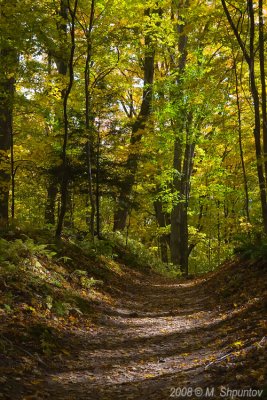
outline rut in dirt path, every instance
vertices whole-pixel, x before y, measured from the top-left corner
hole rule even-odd
[[[223,375],[217,376],[217,382],[214,381],[213,365],[227,354],[227,343],[239,340],[238,330],[231,322],[244,312],[244,309],[237,309],[233,312],[221,313],[219,307],[213,303],[203,281],[191,281],[167,285],[166,281],[153,283],[141,277],[130,285],[125,285],[123,299],[114,307],[107,308],[99,320],[99,326],[92,330],[74,329],[66,340],[69,344],[69,355],[56,366],[56,370],[46,376],[43,398],[76,400],[83,399],[105,400],[128,399],[169,399],[174,387],[207,387],[212,384],[225,384]]]

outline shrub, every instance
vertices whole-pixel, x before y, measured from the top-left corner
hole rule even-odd
[[[262,259],[267,260],[267,237],[265,234],[258,232],[253,232],[249,235],[241,235],[237,238],[238,242],[237,246],[235,248],[234,252],[240,256],[245,259]]]

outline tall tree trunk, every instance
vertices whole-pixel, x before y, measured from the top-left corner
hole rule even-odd
[[[93,27],[95,10],[95,0],[91,0],[91,5],[89,25],[85,32],[86,36],[87,44],[87,50],[85,66],[84,74],[85,88],[84,86],[85,94],[85,127],[87,140],[86,147],[87,172],[88,178],[88,192],[91,210],[89,219],[87,216],[87,220],[89,220],[89,224],[91,236],[92,240],[94,240],[95,222],[95,217],[96,207],[93,190],[92,162],[93,148],[93,144],[94,122],[92,115],[91,105],[92,105],[91,99],[90,86],[90,71],[92,55],[92,39],[91,35]]]
[[[73,229],[74,227],[74,218],[73,220],[74,210],[73,189],[71,183],[69,181],[66,200],[66,211],[64,221],[64,228],[69,229]]]
[[[266,178],[264,175],[264,165],[267,165],[262,153],[261,138],[261,122],[260,103],[259,94],[256,81],[255,70],[255,47],[254,43],[255,39],[255,22],[254,15],[253,0],[248,0],[248,6],[250,22],[250,35],[249,58],[249,67],[250,75],[251,91],[253,99],[254,111],[254,134],[256,154],[257,166],[258,177],[259,183],[262,212],[264,231],[267,235],[267,209],[266,186]],[[267,151],[267,147],[266,138],[263,136],[264,149]]]
[[[9,196],[11,173],[11,169],[9,155],[11,141],[12,130],[13,112],[14,82],[15,82],[14,78],[8,78],[4,72],[0,71],[0,225],[4,226],[8,224],[9,210]],[[8,57],[8,53],[2,50],[0,53],[1,70],[4,63],[2,62]]]
[[[7,37],[3,39],[1,37],[0,50],[0,226],[7,226],[9,218],[9,196],[11,177],[11,165],[9,155],[11,148],[12,135],[13,117],[13,108],[15,89],[15,76],[18,63],[17,51],[14,47],[13,41],[8,32]],[[8,17],[11,18],[10,11],[4,12],[3,11],[6,6],[12,7],[9,2],[2,2],[0,10],[0,21],[3,25],[8,26]]]
[[[100,124],[98,125],[97,134],[97,138],[96,159],[96,192],[95,196],[96,202],[96,234],[98,238],[98,240],[101,236],[101,224],[100,217],[101,219],[100,212],[100,205],[101,201],[100,196],[100,147],[101,143],[100,136]]]
[[[57,185],[58,183],[58,178],[51,175],[49,184],[47,190],[47,196],[45,208],[45,223],[47,224],[54,225],[55,223],[55,210],[56,200],[58,189]]]
[[[68,62],[66,58],[65,50],[64,46],[67,39],[68,6],[67,0],[60,0],[60,8],[58,14],[60,18],[60,22],[57,24],[57,28],[59,36],[59,48],[54,57],[57,68],[58,74],[62,76],[66,76],[68,71]],[[60,168],[52,167],[48,172],[48,176],[47,195],[45,209],[45,223],[48,224],[55,225],[55,217],[56,199],[58,191],[60,180]],[[48,73],[51,74],[51,61],[52,53],[49,48],[48,55]],[[61,125],[62,115],[55,115],[59,122],[59,125]],[[62,100],[64,100],[64,89],[61,93]]]
[[[179,247],[180,255],[180,261],[181,271],[186,275],[188,275],[188,267],[189,249],[188,226],[188,207],[189,203],[190,183],[193,162],[193,158],[195,143],[190,143],[190,120],[189,125],[187,129],[187,141],[184,153],[183,164],[183,169],[181,181],[181,198],[180,207],[181,211],[180,240],[180,249]]]
[[[137,150],[143,136],[144,129],[146,128],[148,120],[152,111],[153,88],[154,74],[154,65],[155,51],[151,43],[151,39],[148,34],[145,38],[145,44],[144,75],[144,81],[142,101],[140,112],[132,127],[132,132],[131,134],[129,155],[126,164],[126,168],[127,174],[121,185],[120,193],[119,193],[117,205],[114,215],[114,225],[113,230],[116,231],[125,229],[128,214],[131,207],[131,196],[138,164],[138,152]],[[145,15],[150,17],[150,10],[146,10]]]
[[[259,51],[260,71],[261,93],[261,101],[262,123],[263,145],[264,152],[263,150],[264,165],[265,169],[265,173],[266,189],[267,187],[267,100],[266,95],[267,97],[266,88],[265,63],[264,34],[264,30],[263,9],[262,0],[259,0]]]
[[[13,126],[11,126],[11,141],[10,152],[11,172],[11,217],[13,222],[14,222],[15,216],[15,176],[16,172],[14,154],[14,137]]]
[[[57,227],[56,232],[56,238],[58,239],[61,237],[64,219],[66,211],[67,205],[68,186],[69,180],[69,161],[67,155],[67,151],[69,132],[68,104],[69,96],[71,92],[74,80],[74,57],[76,45],[75,40],[75,25],[76,15],[78,0],[75,0],[73,10],[69,5],[69,10],[71,17],[71,26],[70,30],[71,42],[71,47],[69,61],[69,82],[67,87],[64,93],[63,108],[64,118],[64,139],[62,151],[62,171],[61,194],[61,204]]]
[[[172,210],[171,217],[171,260],[174,265],[179,265],[183,274],[188,275],[188,258],[190,253],[188,239],[188,208],[190,189],[190,181],[192,172],[195,143],[190,143],[190,133],[191,118],[189,115],[189,118],[186,136],[186,145],[182,147],[181,143],[175,148],[174,167],[177,173],[173,183],[174,185],[174,189],[177,193],[177,198]]]
[[[179,136],[176,136],[174,146],[174,151],[173,166],[175,173],[173,181],[173,188],[176,194],[176,199],[173,205],[171,215],[171,226],[170,241],[171,261],[174,265],[179,266],[180,264],[180,244],[181,240],[180,236],[181,230],[181,208],[180,204],[181,198],[181,184],[180,175],[182,167],[182,143]]]
[[[248,184],[246,171],[244,159],[242,131],[241,109],[239,91],[238,77],[237,70],[236,60],[234,58],[234,67],[235,81],[236,103],[238,115],[238,135],[239,149],[241,162],[243,177],[244,186],[245,202],[245,211],[247,219],[247,221],[250,221],[249,206]]]
[[[267,152],[267,141],[266,132],[261,136],[261,121],[260,100],[255,71],[255,22],[253,0],[247,0],[247,4],[249,24],[249,39],[248,50],[245,43],[242,39],[238,29],[238,25],[235,25],[227,6],[225,0],[221,0],[224,11],[230,26],[242,51],[244,57],[248,65],[250,84],[250,89],[253,101],[254,117],[254,137],[256,157],[258,181],[259,185],[262,214],[264,232],[267,234],[267,208],[266,187],[267,189],[265,171],[267,172],[267,162],[262,154]],[[260,54],[262,54],[263,46],[262,48],[263,43],[260,43]],[[264,63],[261,62],[261,74],[264,69]],[[261,30],[264,27],[259,27],[259,34],[261,39]],[[266,79],[261,75],[261,83],[263,84],[262,78]],[[262,140],[263,142],[263,146],[264,152],[262,150]],[[258,25],[261,25],[260,20]],[[262,100],[264,101],[264,96]]]
[[[262,210],[262,216],[263,220],[264,232],[267,233],[267,209],[266,186],[266,178],[264,175],[264,166],[266,163],[263,156],[262,152],[261,141],[261,123],[260,102],[259,93],[256,81],[255,70],[255,47],[254,43],[255,39],[255,24],[253,2],[252,0],[248,0],[248,6],[250,22],[249,52],[249,67],[250,77],[251,91],[253,99],[254,111],[254,135],[256,152],[257,166],[260,194]],[[263,136],[264,149],[266,146],[265,141],[267,140]]]
[[[156,200],[155,202],[154,200],[154,205],[155,213],[158,225],[161,228],[166,228],[169,224],[170,226],[170,217],[163,210],[163,205],[161,201],[160,200]],[[168,263],[168,249],[170,245],[170,235],[166,233],[164,233],[159,236],[160,250],[161,259],[164,263]]]
[[[173,166],[175,173],[173,181],[173,189],[176,194],[176,198],[171,213],[171,227],[170,240],[171,260],[173,264],[180,267],[183,274],[188,275],[188,269],[188,202],[191,161],[191,145],[189,136],[190,134],[190,125],[192,117],[190,112],[187,116],[185,110],[180,110],[179,120],[174,124],[175,134]],[[181,78],[185,70],[187,55],[187,44],[188,38],[184,32],[185,22],[183,15],[178,15],[179,22],[177,26],[178,38],[178,44],[179,56],[177,69],[178,73],[176,84],[178,96],[183,96],[182,82]],[[184,6],[188,8],[188,0]],[[181,137],[186,135],[186,141]],[[178,12],[182,12],[179,8]],[[171,64],[174,64],[173,59]]]

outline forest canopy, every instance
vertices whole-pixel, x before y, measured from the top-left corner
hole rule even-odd
[[[225,0],[153,0],[143,2],[139,0],[0,0],[0,221],[2,229],[13,226],[49,228],[59,240],[63,235],[86,236],[92,240],[100,240],[111,233],[142,242],[154,255],[185,273],[211,270],[228,256],[248,237],[260,240],[267,232],[267,120],[266,97],[266,28],[267,8],[261,0],[239,0],[229,2]]]

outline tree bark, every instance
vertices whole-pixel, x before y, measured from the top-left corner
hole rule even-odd
[[[87,140],[86,147],[87,174],[88,176],[88,192],[91,210],[90,215],[90,219],[88,216],[87,220],[89,220],[89,227],[91,235],[92,240],[94,240],[95,222],[96,203],[94,198],[93,187],[92,163],[93,147],[93,140],[94,122],[92,116],[91,103],[90,82],[90,70],[92,55],[92,39],[91,35],[93,27],[94,20],[95,6],[95,0],[91,0],[91,5],[89,25],[85,33],[87,42],[87,50],[85,66],[84,75],[85,84],[84,88],[85,92],[85,127]],[[98,232],[98,236],[101,234]],[[99,224],[98,229],[99,231]]]
[[[155,214],[156,216],[157,222],[160,228],[166,228],[169,224],[170,226],[170,217],[163,210],[163,205],[161,201],[157,199],[154,203]],[[170,235],[166,233],[159,235],[160,251],[160,253],[162,262],[167,263],[168,263],[169,259],[168,254],[168,249],[170,246]]]
[[[235,81],[236,103],[238,115],[238,137],[239,147],[240,157],[242,169],[244,186],[245,202],[245,211],[248,223],[250,221],[249,206],[248,184],[248,183],[245,164],[244,158],[243,145],[242,130],[241,109],[239,91],[238,78],[236,61],[234,58],[234,67]]]
[[[95,187],[96,187],[95,191],[96,191],[95,195],[96,215],[96,234],[98,239],[102,238],[101,237],[101,224],[100,217],[101,219],[100,208],[101,204],[100,183],[100,153],[101,149],[100,148],[101,144],[100,135],[100,123],[97,130],[97,135],[96,156],[96,183]]]
[[[264,33],[263,9],[262,1],[263,0],[259,0],[259,51],[260,71],[261,93],[261,101],[262,123],[263,147],[263,153],[265,172],[265,184],[267,189],[267,100],[266,95],[267,97],[266,90],[265,64]]]
[[[145,48],[146,46],[144,64],[144,81],[142,102],[139,114],[132,127],[132,132],[131,134],[129,155],[126,164],[127,175],[121,184],[121,187],[114,216],[114,223],[113,230],[116,231],[125,229],[128,214],[131,207],[131,198],[133,186],[135,181],[135,177],[138,165],[139,158],[137,149],[142,139],[144,131],[147,125],[147,123],[152,111],[153,88],[154,74],[154,65],[155,51],[151,43],[151,39],[148,34],[145,38]],[[145,15],[150,16],[150,10],[146,10]]]
[[[71,9],[69,5],[69,11],[71,15],[71,26],[70,30],[71,42],[71,47],[69,61],[69,82],[67,87],[64,93],[63,108],[64,118],[64,139],[62,151],[62,171],[61,194],[61,204],[57,227],[56,230],[56,238],[60,239],[62,232],[63,224],[67,206],[68,185],[69,181],[68,170],[69,172],[69,161],[67,155],[67,151],[69,132],[68,104],[69,96],[71,92],[74,80],[74,57],[76,45],[75,40],[75,25],[76,15],[78,0],[75,0],[73,9]]]
[[[11,172],[9,156],[12,132],[13,110],[14,86],[15,78],[6,78],[0,75],[0,225],[8,225],[9,209],[9,192],[10,188]],[[2,60],[6,58],[7,54],[2,51],[0,53],[0,62],[2,65]]]
[[[249,57],[250,62],[249,66],[251,89],[253,99],[254,113],[254,134],[256,154],[257,166],[258,177],[259,183],[262,212],[264,231],[267,235],[267,209],[266,186],[266,178],[264,175],[264,166],[266,163],[263,156],[262,152],[261,141],[261,122],[260,103],[259,94],[256,81],[255,68],[255,47],[254,43],[255,39],[255,24],[253,4],[253,0],[248,0],[248,6],[250,22],[250,30]],[[267,140],[263,137],[264,148],[266,147],[265,140]]]
[[[57,25],[57,29],[59,36],[59,51],[55,52],[52,54],[50,48],[48,51],[48,73],[51,73],[51,58],[53,54],[57,68],[58,74],[62,76],[66,76],[68,71],[68,61],[67,61],[64,49],[64,45],[67,39],[68,6],[67,0],[60,0],[60,9],[58,14],[61,19]],[[47,195],[45,209],[45,224],[55,225],[55,216],[56,200],[59,186],[60,182],[60,176],[61,172],[60,168],[52,167],[48,172],[48,178]],[[62,116],[57,114],[56,117],[61,124]],[[64,98],[64,89],[61,93],[62,101]]]
[[[170,250],[171,252],[171,261],[174,265],[179,266],[183,274],[188,275],[188,258],[189,254],[188,247],[188,209],[189,187],[193,154],[192,149],[192,145],[190,142],[190,126],[192,118],[191,113],[186,114],[185,110],[180,110],[179,120],[174,124],[175,134],[173,166],[174,170],[173,189],[176,194],[176,199],[173,205],[171,216]],[[178,37],[178,45],[179,55],[177,69],[178,73],[178,77],[176,81],[177,96],[183,96],[183,92],[181,78],[185,70],[187,55],[187,45],[188,39],[186,34],[184,33],[185,21],[182,16],[178,16],[179,23],[177,27]],[[188,2],[186,2],[185,7],[188,7]],[[185,135],[185,141],[183,138]]]
[[[52,176],[51,176],[49,184],[47,190],[47,196],[45,210],[45,222],[46,224],[55,225],[55,207],[58,190],[57,183],[58,185],[58,179]]]
[[[227,7],[225,0],[221,0],[224,11],[230,26],[242,51],[244,57],[248,65],[250,85],[250,89],[253,101],[254,117],[254,138],[256,157],[258,181],[260,193],[260,197],[264,232],[267,234],[267,214],[266,181],[265,170],[267,174],[267,160],[264,160],[264,153],[267,152],[267,143],[266,130],[262,136],[261,127],[261,122],[260,99],[255,70],[255,20],[253,2],[252,0],[247,0],[247,4],[249,25],[249,39],[248,50],[246,44],[242,39],[237,27],[234,22]],[[264,69],[264,65],[261,61],[261,74]],[[262,43],[260,43],[260,54],[262,54]],[[261,38],[260,32],[263,27],[259,27],[259,34]],[[265,79],[265,77],[261,75],[261,82],[263,84],[262,78]],[[262,140],[263,142],[263,151],[262,151]],[[261,25],[260,20],[258,25]],[[262,100],[264,101],[264,96]],[[264,126],[264,119],[263,124]]]
[[[181,230],[181,208],[180,204],[181,198],[181,177],[180,177],[182,166],[182,144],[179,136],[176,136],[174,147],[174,151],[173,166],[175,173],[173,181],[173,188],[176,193],[176,201],[173,205],[171,215],[171,226],[170,241],[171,261],[174,265],[179,266],[180,264],[180,250],[181,236],[180,238]]]
[[[9,156],[12,141],[13,115],[13,109],[15,89],[15,76],[18,64],[18,59],[17,52],[14,45],[14,40],[12,36],[12,32],[7,31],[6,37],[1,38],[0,49],[0,226],[7,226],[9,221],[9,195],[11,179],[11,164]],[[5,10],[5,6],[11,6],[10,2],[4,2],[1,4],[0,13],[0,23],[8,27],[8,18],[12,18],[9,10]]]

